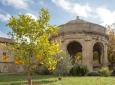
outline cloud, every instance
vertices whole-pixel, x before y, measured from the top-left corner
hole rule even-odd
[[[31,16],[33,19],[37,20],[37,17],[34,15],[30,13],[26,13],[25,15]]]
[[[41,0],[39,1],[40,5],[44,6],[45,5],[44,0]]]
[[[0,37],[9,38],[10,38],[7,34],[1,31],[0,32]]]
[[[114,23],[115,23],[115,9],[114,11],[110,11],[109,9],[101,7],[100,7],[96,9],[97,16],[99,17],[102,23],[102,25],[107,25],[105,24],[110,25]]]
[[[69,12],[78,15],[76,16],[80,16],[88,18],[88,17],[93,18],[95,17],[97,20],[99,17],[99,21],[101,21],[101,23],[100,24],[104,26],[107,24],[107,25],[111,25],[111,24],[115,23],[115,10],[113,11],[110,10],[106,8],[102,7],[98,7],[94,8],[96,7],[91,7],[87,4],[81,5],[82,4],[72,2],[72,0],[52,0],[52,2],[56,4],[58,6]],[[96,11],[93,11],[94,10]]]
[[[0,13],[0,21],[4,22],[8,21],[11,16],[10,14],[6,13]]]
[[[88,4],[84,5],[81,5],[77,3],[73,3],[69,1],[71,0],[52,0],[52,2],[56,4],[58,6],[59,6],[65,10],[74,14],[78,15],[79,16],[88,17],[89,13],[93,10],[91,8]]]
[[[12,6],[16,8],[23,9],[27,9],[29,5],[28,1],[30,0],[0,0],[0,2],[4,5]]]

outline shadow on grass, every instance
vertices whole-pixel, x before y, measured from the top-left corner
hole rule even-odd
[[[9,82],[22,81],[26,81],[27,79],[27,75],[25,74],[0,74],[0,82]],[[41,75],[33,74],[32,79],[35,80],[44,80],[52,78],[56,78],[56,76],[50,75]]]
[[[36,80],[32,81],[33,85],[47,85],[45,84],[49,85],[58,81],[56,79],[50,80],[46,79],[48,80]],[[11,82],[7,83],[9,82],[4,82],[0,83],[0,85],[28,85],[27,82],[28,81],[13,81],[15,82]]]
[[[31,82],[34,84],[32,85],[46,85],[44,84],[48,85],[49,83],[49,85],[53,83],[57,82],[57,80],[42,80],[40,81],[35,81]],[[24,83],[18,82],[16,83],[12,83],[8,84],[9,85],[27,85],[27,82],[22,82]],[[3,85],[7,85],[7,84],[5,84]]]
[[[43,81],[32,82],[36,84],[41,84],[39,85],[44,84],[42,85],[46,84],[49,84],[57,82],[57,80],[41,80]]]

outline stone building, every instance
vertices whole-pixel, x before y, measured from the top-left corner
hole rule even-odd
[[[10,54],[11,53],[7,51],[7,43],[11,43],[12,42],[11,39],[5,38],[0,37],[0,72],[3,72],[8,73],[6,72],[12,73],[23,72],[24,69],[23,69],[22,65],[16,65],[14,62],[14,56]],[[4,55],[5,54],[8,59],[7,63],[6,61],[5,63],[2,58]]]
[[[60,26],[61,28],[57,37],[53,37],[51,38],[58,39],[61,49],[66,52],[66,54],[70,56],[73,60],[73,63],[82,64],[87,66],[90,71],[94,70],[102,66],[106,66],[108,65],[107,50],[107,42],[108,44],[106,33],[106,28],[103,27],[103,26],[89,22],[79,19],[79,17],[76,18],[78,19],[72,20],[70,21],[65,24],[64,24]],[[18,65],[15,65],[13,62],[13,56],[9,55],[9,61],[6,63],[5,63],[1,61],[2,60],[1,58],[3,55],[4,50],[0,48],[0,70],[2,72],[23,72],[23,70],[22,66]],[[2,38],[0,38],[0,44],[8,45],[6,44],[11,42],[11,40],[10,39]],[[95,58],[96,55],[96,60]]]
[[[64,50],[67,54],[67,55],[71,55],[69,56],[74,59],[74,63],[78,63],[80,62],[80,64],[86,65],[90,71],[94,70],[99,67],[108,65],[107,50],[107,43],[106,28],[103,27],[103,26],[89,22],[79,19],[79,17],[76,18],[78,19],[72,20],[70,21],[65,24],[64,24],[60,26],[61,28],[59,34],[60,35],[55,38],[58,39],[61,47],[63,51]],[[80,61],[76,61],[75,60],[75,59],[77,52],[79,56],[76,57],[79,57],[80,55],[81,59]],[[95,57],[97,54],[97,58],[95,60]]]

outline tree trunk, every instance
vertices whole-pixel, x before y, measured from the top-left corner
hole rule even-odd
[[[28,72],[28,85],[32,85],[32,76],[31,72]]]

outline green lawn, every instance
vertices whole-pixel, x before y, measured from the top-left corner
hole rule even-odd
[[[40,75],[35,75],[34,73],[33,80],[34,84],[32,85],[115,85],[115,77],[63,77],[61,81],[58,81],[56,76]],[[25,85],[21,83],[24,83],[26,82],[26,78],[24,74],[0,74],[0,85]]]

